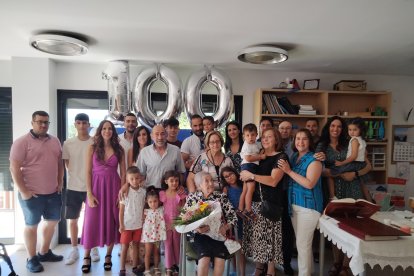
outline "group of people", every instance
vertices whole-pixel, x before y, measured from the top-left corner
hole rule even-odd
[[[213,117],[194,115],[190,118],[191,135],[182,142],[178,140],[179,122],[173,117],[149,130],[138,125],[136,116],[129,112],[124,119],[125,132],[118,135],[112,121],[105,120],[100,123],[93,138],[89,134],[89,115],[80,112],[75,118],[76,136],[65,141],[62,148],[59,140],[48,133],[49,115],[43,111],[35,111],[32,116],[32,130],[12,144],[10,155],[12,177],[19,191],[19,201],[23,210],[26,226],[24,231],[25,243],[28,252],[27,269],[32,272],[44,271],[41,262],[63,260],[63,256],[54,254],[49,248],[55,227],[59,221],[62,204],[61,192],[65,165],[68,173],[68,180],[65,195],[65,217],[69,223],[72,249],[65,260],[65,264],[72,264],[79,258],[78,241],[78,221],[83,203],[85,202],[85,214],[81,242],[85,250],[82,268],[83,273],[91,272],[91,261],[100,261],[96,248],[106,246],[103,268],[111,271],[113,246],[118,243],[122,245],[120,275],[126,275],[125,264],[131,250],[133,273],[151,275],[151,262],[155,276],[162,274],[159,266],[160,242],[165,244],[165,266],[167,275],[178,274],[180,236],[173,227],[173,221],[181,207],[208,200],[220,202],[223,213],[223,220],[219,230],[224,236],[236,235],[242,245],[239,270],[241,275],[245,275],[245,261],[248,256],[256,263],[254,275],[275,275],[275,264],[282,264],[286,275],[294,275],[290,264],[296,235],[299,275],[310,275],[313,269],[312,242],[315,230],[324,205],[329,199],[351,197],[356,199],[364,197],[363,178],[370,170],[370,164],[366,157],[363,138],[364,123],[357,120],[350,122],[348,132],[346,121],[336,116],[330,118],[318,137],[318,120],[309,119],[305,128],[297,130],[293,136],[292,122],[284,121],[274,128],[272,119],[262,118],[258,129],[253,123],[242,127],[236,121],[229,122],[225,129],[225,140],[215,128]],[[225,260],[230,256],[222,241],[217,241],[204,234],[210,230],[205,224],[195,230],[191,245],[198,257],[198,275],[208,275],[210,261],[214,262],[214,275],[223,275]],[[348,258],[334,248],[334,263],[329,275],[349,275]],[[264,202],[277,206],[280,216],[276,219],[270,219],[262,214],[262,206]],[[36,254],[37,228],[42,216],[46,223],[39,252]],[[138,258],[138,247],[141,242],[145,247],[145,259],[142,264]],[[329,196],[324,194],[321,176],[327,177]]]

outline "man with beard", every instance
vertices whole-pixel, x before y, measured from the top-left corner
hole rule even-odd
[[[123,133],[119,135],[120,141],[120,143],[124,150],[125,161],[126,167],[128,163],[128,152],[129,150],[132,146],[133,135],[136,128],[138,124],[137,119],[137,117],[132,113],[128,113],[124,118],[124,126],[125,130],[124,133]]]
[[[203,122],[202,117],[196,114],[191,117],[191,123],[192,135],[184,140],[181,147],[181,155],[185,165],[186,169],[189,170],[193,162],[204,150]]]

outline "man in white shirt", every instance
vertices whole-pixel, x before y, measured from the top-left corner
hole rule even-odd
[[[189,170],[193,162],[204,150],[203,122],[202,117],[196,114],[191,117],[191,123],[192,135],[184,140],[181,147],[181,155],[185,165],[185,169]]]
[[[78,241],[78,220],[80,216],[82,205],[86,199],[86,174],[85,170],[86,166],[86,153],[88,150],[89,146],[93,144],[93,139],[88,133],[90,125],[88,115],[84,113],[80,113],[75,116],[75,122],[74,124],[77,131],[77,136],[66,140],[63,145],[62,159],[64,160],[67,171],[67,184],[65,210],[65,217],[69,222],[69,226],[72,249],[65,260],[65,264],[69,265],[74,263],[79,258]],[[99,253],[95,247],[91,254],[93,262],[99,261]]]
[[[120,141],[120,143],[124,150],[125,161],[126,167],[128,163],[128,152],[129,150],[132,146],[133,140],[133,136],[134,132],[137,127],[138,124],[136,115],[132,113],[128,113],[124,118],[124,126],[125,130],[124,133],[119,135]]]

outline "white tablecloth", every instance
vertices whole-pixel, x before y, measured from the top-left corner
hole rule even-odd
[[[354,275],[364,272],[364,264],[368,264],[372,267],[379,264],[382,269],[389,264],[394,271],[400,265],[404,270],[409,267],[414,265],[414,236],[406,237],[401,237],[397,240],[385,241],[364,241],[337,227],[337,221],[327,216],[322,216],[319,221],[319,225],[320,231],[327,239],[331,241],[349,257],[352,257],[349,265]],[[393,221],[401,223],[404,219],[408,224],[412,223],[401,217],[396,213],[392,212],[379,212],[370,218],[372,218],[382,222],[384,218],[389,218]]]

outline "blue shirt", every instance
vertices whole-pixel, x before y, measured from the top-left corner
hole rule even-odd
[[[291,178],[289,178],[288,198],[289,200],[289,212],[291,215],[291,205],[294,204],[306,208],[312,209],[322,213],[323,207],[323,199],[321,182],[321,178],[319,178],[315,186],[311,189],[306,188],[299,184]],[[302,176],[306,177],[306,172],[309,165],[316,160],[313,156],[314,152],[307,152],[297,163],[298,153],[296,152],[292,157],[292,170],[296,173]]]

